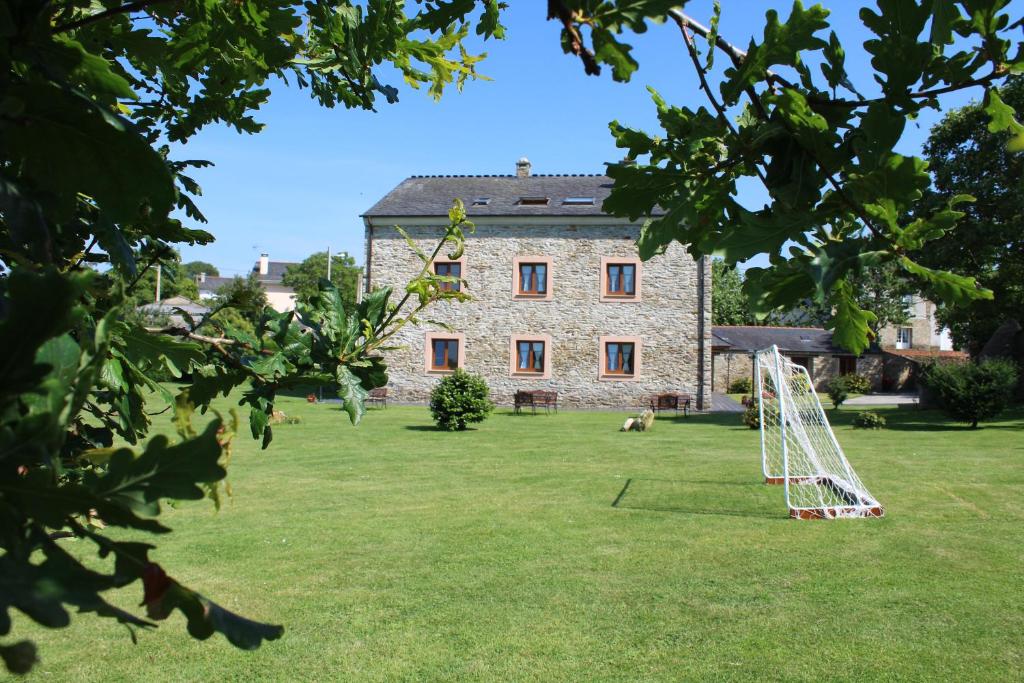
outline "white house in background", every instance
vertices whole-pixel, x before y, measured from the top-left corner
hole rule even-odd
[[[910,315],[905,324],[887,326],[879,331],[879,345],[886,350],[906,350],[951,351],[955,350],[948,328],[939,328],[935,314],[937,307],[935,303],[912,295],[907,295],[904,300]]]
[[[295,309],[296,292],[290,287],[283,285],[281,281],[288,266],[297,264],[290,262],[270,261],[267,254],[261,254],[252,271],[260,283],[266,294],[269,306],[280,313]],[[199,273],[196,277],[200,298],[208,300],[216,296],[221,287],[235,278],[230,277],[210,276],[204,273]]]

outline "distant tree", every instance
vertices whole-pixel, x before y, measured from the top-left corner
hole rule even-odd
[[[853,299],[858,307],[874,314],[874,319],[867,323],[874,339],[884,326],[904,324],[910,317],[905,297],[913,292],[915,287],[900,275],[898,265],[889,261],[878,265],[865,267],[847,277],[852,291]],[[781,326],[825,326],[832,317],[832,311],[827,305],[808,299],[792,307],[775,311],[767,319],[769,324]]]
[[[180,260],[180,256],[176,250],[169,250],[166,256],[158,258],[155,263],[159,263],[160,299],[162,300],[177,296],[181,296],[193,300],[199,300],[198,288],[193,278],[186,271]],[[142,273],[132,292],[132,298],[137,306],[155,302],[157,285],[157,267],[152,267]],[[142,261],[147,258],[144,249],[137,258]]]
[[[901,275],[899,266],[894,262],[885,262],[876,266],[865,268],[851,276],[849,281],[854,290],[855,301],[860,308],[874,313],[875,320],[867,324],[877,338],[879,330],[890,325],[897,325],[905,323],[909,320],[909,312],[905,297],[914,293],[915,287]]]
[[[213,308],[231,308],[252,324],[258,323],[263,310],[268,304],[266,294],[260,282],[255,274],[251,273],[246,277],[236,276],[226,283],[218,290]]]
[[[283,284],[295,289],[298,300],[305,301],[317,294],[319,279],[327,277],[327,252],[316,252],[300,263],[289,265],[282,279]],[[360,280],[361,269],[357,267],[355,259],[347,253],[331,255],[331,281],[339,291],[345,304],[350,305],[355,303]]]
[[[1010,317],[1024,322],[1024,194],[1020,183],[1024,173],[1024,155],[1007,150],[1008,132],[990,133],[989,118],[982,105],[975,103],[949,112],[932,130],[925,149],[934,181],[934,191],[929,198],[935,206],[960,193],[972,195],[977,200],[960,206],[965,213],[956,230],[928,244],[919,256],[920,261],[931,266],[956,267],[958,271],[976,278],[981,284],[995,292],[992,299],[965,301],[960,305],[939,307],[938,316],[940,323],[949,328],[955,345],[977,354],[1001,323]],[[1011,78],[999,91],[1000,96],[1009,106],[1024,108],[1024,76]]]
[[[712,259],[712,317],[714,325],[741,325],[754,324],[754,318],[749,309],[748,301],[742,290],[743,279],[742,275],[735,266],[730,266],[720,259]]]
[[[193,278],[198,275],[204,273],[211,276],[219,276],[219,270],[213,264],[206,262],[197,260],[182,264],[181,269],[188,277]]]

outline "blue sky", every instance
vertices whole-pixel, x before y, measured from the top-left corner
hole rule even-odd
[[[194,173],[205,191],[199,202],[218,241],[206,247],[183,247],[182,259],[212,261],[225,276],[246,273],[262,251],[274,260],[297,261],[318,250],[347,251],[363,262],[361,214],[404,178],[417,174],[513,173],[516,159],[527,155],[536,173],[602,173],[604,163],[622,158],[607,129],[612,119],[656,133],[656,115],[645,86],[654,86],[670,103],[694,107],[706,105],[675,24],[654,25],[644,36],[626,36],[641,67],[628,85],[612,81],[608,68],[600,77],[586,77],[577,58],[562,54],[557,23],[545,21],[545,0],[514,0],[505,14],[507,39],[474,46],[489,53],[477,70],[494,80],[469,82],[461,94],[453,88],[437,103],[424,92],[402,87],[400,101],[393,105],[381,104],[378,112],[320,108],[304,91],[277,84],[269,102],[257,117],[267,128],[257,136],[241,135],[222,127],[207,129],[177,153],[180,158],[212,159],[217,166]],[[868,72],[868,57],[860,47],[868,35],[857,17],[858,2],[830,0],[831,22],[847,49],[847,69],[858,88],[867,95],[876,90]],[[792,2],[724,2],[720,33],[730,41],[745,47],[752,35],[761,36],[766,9],[776,8],[785,19]],[[916,154],[940,113],[929,112],[906,130],[899,151]],[[685,11],[706,24],[711,16],[711,0],[693,0]],[[943,106],[957,106],[982,95],[980,89],[949,96]],[[759,206],[763,196],[753,187],[742,197],[747,206]]]

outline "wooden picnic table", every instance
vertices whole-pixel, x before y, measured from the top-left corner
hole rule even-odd
[[[692,398],[690,394],[676,393],[662,393],[650,397],[649,404],[649,408],[656,413],[665,410],[673,410],[677,413],[682,412],[684,416],[688,416],[690,411]]]
[[[556,391],[536,390],[531,391],[525,390],[515,391],[514,400],[514,413],[519,414],[523,408],[528,407],[535,413],[538,407],[544,408],[547,413],[552,409],[557,413],[558,394]]]

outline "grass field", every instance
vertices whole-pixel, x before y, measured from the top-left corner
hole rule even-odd
[[[835,415],[838,438],[870,491],[887,507],[885,519],[806,522],[787,520],[781,488],[761,486],[757,434],[738,425],[738,415],[659,419],[652,433],[618,433],[623,414],[597,413],[521,416],[500,412],[471,432],[434,432],[425,408],[373,409],[359,428],[351,428],[337,406],[292,401],[282,407],[304,423],[277,427],[272,449],[260,454],[249,439],[239,439],[230,475],[235,497],[217,514],[206,501],[166,510],[166,522],[179,532],[162,539],[157,557],[177,578],[244,615],[286,625],[285,637],[254,652],[235,651],[219,635],[203,643],[189,640],[178,615],[132,644],[124,628],[84,615],[63,631],[45,632],[18,618],[13,635],[37,638],[43,660],[28,681],[467,680],[607,681],[616,680],[1021,680],[1024,665],[1024,412],[975,431],[945,424],[926,412],[885,410],[891,429],[865,433],[847,427],[853,409]],[[117,600],[133,608],[142,596],[134,587]]]

